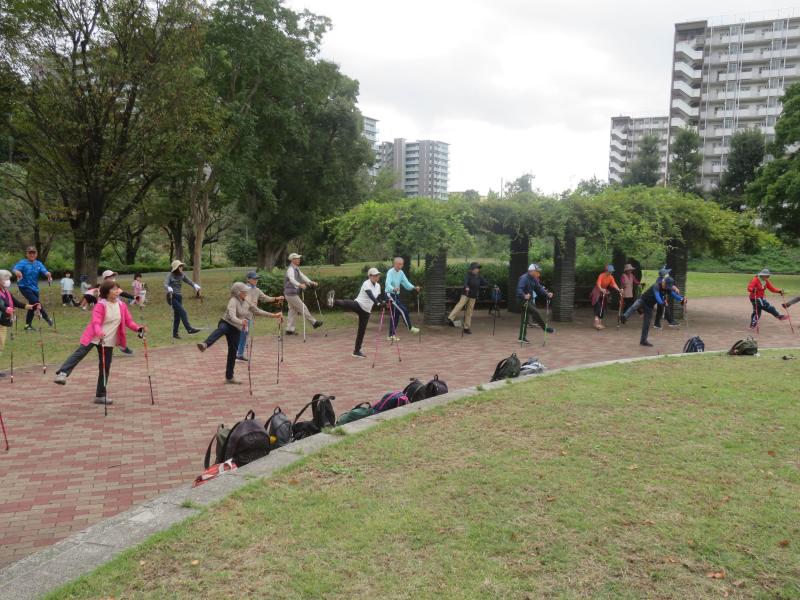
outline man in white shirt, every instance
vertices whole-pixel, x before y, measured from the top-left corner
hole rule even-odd
[[[373,306],[380,306],[385,305],[384,298],[381,294],[381,287],[378,282],[381,273],[375,268],[369,268],[367,280],[363,283],[355,300],[334,300],[334,291],[328,292],[327,303],[330,308],[337,306],[357,314],[359,319],[354,351],[351,356],[358,358],[367,358],[361,350],[363,341]]]

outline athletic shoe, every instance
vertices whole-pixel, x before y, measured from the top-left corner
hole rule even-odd
[[[225,382],[226,384],[233,385],[241,385],[241,383],[240,381],[233,378],[231,379],[226,379]]]
[[[120,352],[121,352],[123,356],[129,356],[129,357],[134,355],[134,351],[127,347],[125,348],[120,348]]]
[[[175,334],[171,337],[173,337],[173,339],[178,339],[178,340],[182,339],[180,335],[179,334]]]
[[[188,330],[188,334],[191,335],[195,334],[200,332],[202,330],[195,328],[191,328]]]
[[[524,339],[519,339],[518,342],[522,344],[528,344],[532,343],[526,338],[522,338]]]
[[[29,324],[25,326],[24,331],[34,331],[34,327],[31,325]]]
[[[334,307],[335,297],[335,292],[336,291],[332,290],[328,292],[327,297],[327,305],[330,309]]]
[[[288,330],[284,332],[286,336],[287,335],[289,336],[293,335],[297,335],[297,334],[294,330],[290,331]]]
[[[54,321],[50,318],[49,318],[45,320],[51,328],[52,327],[54,326]]]
[[[196,344],[199,351],[203,352],[207,349],[208,345],[204,342]]]
[[[247,360],[249,359],[243,356],[238,356],[237,355],[236,360],[245,362],[249,361]]]
[[[316,329],[322,326],[324,321],[318,320],[312,324],[313,329]]]
[[[787,315],[781,315],[779,318],[779,320],[784,321],[789,319],[789,316]]]
[[[0,371],[0,378],[4,378],[6,377],[6,373],[4,371]]]
[[[96,404],[97,404],[104,405],[102,404],[112,405],[113,401],[112,400],[102,396],[98,396],[92,401]]]
[[[782,302],[781,307],[785,309],[789,309],[789,307],[787,303],[783,303]]]
[[[87,309],[87,307],[83,306],[81,307],[80,307],[82,311],[86,311]]]
[[[66,385],[67,380],[67,376],[66,373],[61,372],[57,372],[54,381],[54,383],[61,385]]]
[[[627,318],[623,315],[620,319],[620,323],[624,325],[627,321]]]
[[[456,326],[454,321],[449,318],[447,318],[447,322],[449,326],[454,327]]]
[[[640,342],[640,345],[643,346],[647,347],[651,347],[654,345],[647,340]]]
[[[662,330],[662,326],[660,325],[653,325],[653,328],[657,330]]]
[[[356,358],[360,358],[364,359],[367,358],[365,354],[363,352],[359,351],[354,351],[352,354],[352,356]]]
[[[399,342],[400,340],[401,339],[397,336],[392,336],[390,335],[387,339],[388,341],[393,342]]]
[[[415,335],[419,334],[420,331],[419,328],[415,327],[411,327],[410,329],[410,333],[413,335]]]
[[[679,328],[680,327],[680,323],[675,321],[668,323],[669,327],[675,328]]]
[[[546,327],[545,330],[546,333],[555,333],[555,329],[551,327]]]
[[[472,333],[470,329],[468,328],[464,328],[463,331],[463,333],[467,335],[471,335]]]

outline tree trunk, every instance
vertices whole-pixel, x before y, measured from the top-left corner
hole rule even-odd
[[[575,232],[568,228],[563,240],[555,237],[554,244],[554,275],[553,290],[554,294],[553,303],[553,318],[559,322],[573,321],[575,289],[576,243]]]
[[[74,273],[79,279],[81,275],[89,275],[86,270],[85,251],[85,244],[82,237],[78,235],[78,232],[73,232]]]
[[[206,230],[210,221],[210,198],[206,179],[203,183],[198,183],[192,187],[190,203],[192,226],[192,278],[194,282],[199,284],[201,280],[203,242]]]
[[[282,244],[278,245],[270,243],[270,240],[256,238],[257,254],[257,270],[272,270],[276,265],[280,264],[282,254],[285,253],[285,246]]]
[[[686,288],[688,265],[688,249],[683,241],[672,240],[668,245],[666,257],[666,265],[672,269],[671,274],[682,295],[686,293]],[[674,319],[678,320],[683,318],[684,311],[682,305],[670,296],[669,299],[673,314]]]
[[[429,325],[444,325],[446,318],[446,296],[445,292],[446,282],[447,251],[442,249],[437,255],[426,255],[425,268],[425,280],[424,291],[425,295],[424,310],[424,322]]]
[[[529,236],[525,234],[521,234],[516,237],[512,237],[510,241],[510,258],[507,288],[507,307],[510,312],[520,312],[520,308],[516,293],[517,283],[520,276],[527,272],[529,264]]]

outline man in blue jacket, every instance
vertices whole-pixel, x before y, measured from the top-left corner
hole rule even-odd
[[[528,325],[537,325],[548,333],[554,333],[554,329],[547,326],[535,306],[535,300],[537,296],[545,296],[549,299],[553,298],[553,293],[548,290],[542,285],[540,280],[541,274],[541,267],[534,263],[529,265],[527,273],[522,275],[519,279],[516,292],[517,297],[522,303],[521,307],[522,315],[518,341],[521,343],[530,343],[527,337],[527,329]]]
[[[26,258],[19,261],[12,269],[17,279],[17,284],[20,292],[31,305],[38,305],[42,317],[52,328],[53,322],[41,305],[40,300],[39,277],[46,276],[48,283],[52,281],[52,275],[43,264],[37,259],[38,253],[34,245],[26,248]],[[26,323],[25,330],[33,330],[32,322],[36,311],[30,308],[26,315]]]
[[[422,289],[410,282],[403,270],[405,260],[401,257],[395,257],[393,263],[393,267],[387,271],[385,282],[385,292],[392,302],[392,311],[390,321],[390,334],[389,339],[393,341],[397,341],[397,325],[401,317],[412,335],[419,333],[419,329],[412,326],[409,311],[400,298],[401,287],[409,291],[414,290],[418,293]]]
[[[640,345],[648,347],[654,346],[648,341],[648,336],[650,325],[655,306],[664,306],[667,301],[667,296],[670,295],[681,303],[685,302],[684,298],[676,292],[675,283],[671,277],[666,276],[661,278],[639,297],[622,316],[621,321],[624,324],[640,307],[644,312],[640,341]]]

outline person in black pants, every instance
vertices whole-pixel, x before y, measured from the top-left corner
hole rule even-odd
[[[675,282],[672,278],[667,276],[661,279],[654,284],[635,301],[622,316],[621,323],[625,324],[630,317],[639,309],[643,309],[643,321],[640,339],[640,345],[650,347],[653,345],[648,339],[649,330],[654,310],[657,305],[662,306],[666,303],[668,294],[683,303],[685,299],[677,293],[673,288]]]
[[[195,292],[199,293],[201,289],[199,285],[190,280],[183,272],[184,264],[179,260],[174,260],[171,265],[171,271],[167,274],[164,284],[167,294],[167,301],[173,309],[173,338],[180,339],[179,333],[179,327],[182,322],[188,333],[191,335],[199,332],[200,330],[192,327],[188,319],[188,315],[182,303],[182,284],[186,283],[194,288]]]
[[[346,299],[342,300],[335,300],[335,294],[333,290],[328,293],[327,303],[330,308],[337,306],[354,313],[358,315],[358,326],[354,349],[352,356],[358,358],[367,358],[361,349],[373,306],[384,306],[386,299],[381,293],[381,288],[378,282],[381,274],[376,268],[370,268],[368,272],[368,279],[363,283],[355,300]]]
[[[271,313],[261,310],[248,301],[248,286],[241,282],[235,282],[231,289],[231,298],[228,303],[226,310],[216,329],[204,341],[196,345],[202,353],[224,335],[226,339],[228,348],[226,361],[225,380],[226,384],[239,384],[242,383],[234,378],[234,371],[241,332],[245,325],[246,321],[257,315],[266,316],[279,319],[283,318],[282,313]]]

